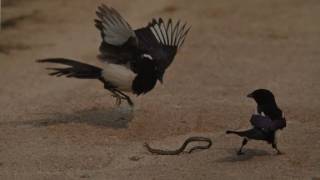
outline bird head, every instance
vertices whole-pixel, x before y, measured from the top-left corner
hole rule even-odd
[[[264,104],[272,102],[275,102],[275,100],[274,96],[272,92],[266,89],[258,89],[247,95],[248,98],[252,98],[259,104]]]
[[[157,63],[153,57],[151,55],[147,54],[142,54],[140,58],[139,65],[141,67],[141,71],[152,73],[155,73],[156,78],[162,83],[163,83],[163,78],[165,71],[163,68],[159,67]]]

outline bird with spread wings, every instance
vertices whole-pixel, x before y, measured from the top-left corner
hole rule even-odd
[[[82,79],[96,79],[101,81],[104,85],[105,89],[109,90],[116,99],[116,103],[120,105],[122,100],[126,100],[129,105],[133,106],[133,102],[125,92],[131,92],[138,95],[147,93],[155,87],[157,80],[162,83],[165,72],[174,59],[177,52],[184,42],[187,35],[190,29],[186,23],[181,23],[180,21],[174,22],[170,19],[165,21],[161,18],[152,20],[147,26],[134,30],[131,27],[121,15],[114,9],[103,4],[96,10],[97,18],[95,21],[95,25],[100,32],[102,41],[99,49],[100,53],[98,57],[103,63],[102,67],[98,67],[74,60],[63,58],[52,58],[37,60],[42,63],[54,63],[67,65],[69,67],[61,68],[47,68],[54,71],[48,75],[57,76],[61,76],[72,77]]]

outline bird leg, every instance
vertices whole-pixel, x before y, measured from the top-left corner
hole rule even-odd
[[[245,153],[242,152],[242,148],[247,144],[248,141],[247,138],[244,138],[242,142],[242,144],[239,150],[238,149],[237,155],[241,155]]]
[[[123,97],[119,95],[119,94],[114,91],[109,90],[114,94],[110,95],[115,98],[116,98],[116,105],[120,106],[119,105],[121,104]]]
[[[277,147],[277,146],[276,142],[272,142],[272,147],[276,150],[278,155],[281,155],[282,153]]]
[[[133,103],[129,97],[130,96],[128,96],[120,91],[121,90],[118,90],[113,87],[108,83],[106,82],[102,79],[101,81],[104,83],[104,88],[110,91],[112,93],[111,97],[112,96],[116,98],[116,105],[120,106],[119,105],[121,104],[122,100],[127,100],[128,104],[131,106],[133,106]]]
[[[119,106],[121,104],[122,100],[123,99],[125,99],[115,90],[117,89],[112,88],[108,88],[108,90],[113,94],[111,96],[115,98],[116,98],[116,105]]]
[[[115,89],[115,92],[117,92],[119,96],[119,93],[121,95],[121,99],[126,100],[130,106],[133,106],[134,105],[132,101],[129,96],[128,96],[122,92],[118,90]]]

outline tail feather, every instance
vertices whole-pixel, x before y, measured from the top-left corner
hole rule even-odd
[[[242,137],[245,136],[247,136],[247,131],[232,131],[228,130],[227,129],[226,134],[236,134]]]
[[[257,128],[253,128],[251,129],[250,129],[242,131],[226,131],[226,134],[235,134],[241,137],[245,137],[250,139],[261,140],[267,140],[268,142],[272,142],[274,138],[274,135],[275,131],[265,131],[261,129]]]
[[[46,68],[49,70],[53,70],[54,72],[49,73],[49,75],[54,76],[61,77],[59,76],[73,77],[83,79],[99,79],[101,76],[102,69],[95,66],[69,59],[61,58],[47,58],[49,59],[45,59],[37,60],[38,63],[52,63],[61,64],[69,66],[70,67],[64,68]]]

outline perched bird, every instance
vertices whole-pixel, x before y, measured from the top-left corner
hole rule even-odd
[[[133,106],[131,98],[123,92],[131,92],[137,95],[145,94],[154,88],[158,80],[162,83],[165,72],[168,67],[172,62],[178,50],[183,44],[190,29],[186,23],[181,23],[180,20],[175,23],[170,19],[166,22],[161,18],[152,20],[147,26],[134,30],[116,10],[103,4],[96,10],[97,18],[95,21],[95,25],[100,32],[102,40],[99,50],[100,52],[99,59],[104,62],[101,68],[84,63],[69,59],[61,58],[53,58],[38,60],[38,62],[45,63],[57,63],[69,66],[65,68],[47,68],[55,71],[48,75],[57,76],[61,76],[72,77],[82,79],[95,79],[99,80],[104,84],[104,88],[110,91],[115,98],[118,105],[121,104],[121,100],[126,100],[129,105]]]
[[[243,154],[242,149],[247,143],[249,139],[258,140],[262,140],[266,141],[270,144],[272,144],[272,147],[276,150],[278,154],[281,154],[280,150],[277,148],[276,137],[276,131],[285,127],[286,127],[286,120],[282,112],[277,105],[273,94],[271,91],[264,89],[258,89],[249,94],[247,97],[252,98],[256,101],[257,105],[257,110],[258,114],[253,114],[250,121],[253,127],[254,128],[243,131],[226,131],[227,134],[233,133],[238,135],[244,138],[241,146],[238,152],[238,155]]]

